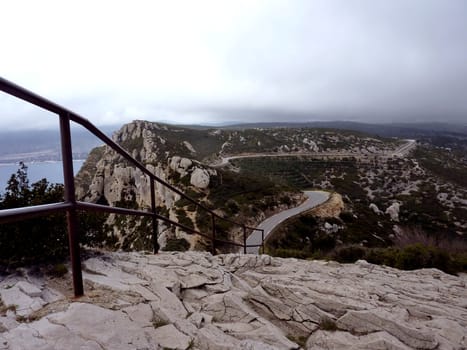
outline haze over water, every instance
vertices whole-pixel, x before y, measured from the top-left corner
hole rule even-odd
[[[49,183],[63,183],[63,170],[61,161],[47,161],[45,162],[35,162],[25,163],[28,167],[28,175],[29,183],[31,184],[45,178],[47,179]],[[20,165],[16,163],[0,164],[0,192],[4,192],[11,175],[16,173]],[[84,160],[73,160],[74,173],[76,174],[83,164]]]

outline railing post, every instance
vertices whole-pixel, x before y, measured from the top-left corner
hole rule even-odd
[[[67,210],[67,222],[69,246],[70,258],[72,270],[74,293],[75,297],[83,296],[84,292],[81,265],[79,241],[77,226],[77,220],[76,203],[74,179],[71,138],[70,123],[70,119],[68,114],[60,114],[60,126],[61,146],[64,181],[64,196],[65,202],[71,203],[72,207]]]
[[[151,200],[151,209],[153,214],[154,214],[152,218],[153,242],[153,247],[154,255],[158,253],[160,247],[158,243],[158,223],[156,215],[155,192],[155,187],[154,180],[151,176],[150,178],[150,182]]]
[[[216,236],[215,219],[214,213],[213,215],[211,212],[212,224],[212,236],[211,247],[211,251],[212,255],[216,255],[216,249],[215,245]]]
[[[243,250],[245,255],[247,252],[247,248],[246,244],[247,240],[246,233],[246,228],[244,224],[243,227],[243,247],[244,249]]]
[[[262,249],[261,254],[264,254],[264,229],[261,229],[262,234],[262,238],[261,249],[261,251]]]

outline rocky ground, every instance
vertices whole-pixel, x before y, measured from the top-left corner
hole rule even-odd
[[[148,254],[136,253],[92,253],[84,262],[85,296],[77,299],[71,298],[70,275],[52,277],[39,268],[18,270],[15,274],[0,277],[0,349],[257,349],[465,349],[467,345],[467,275],[451,276],[434,269],[406,271],[372,265],[363,261],[346,265],[330,262],[274,258],[264,255],[215,255],[199,252]]]

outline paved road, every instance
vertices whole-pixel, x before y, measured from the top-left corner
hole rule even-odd
[[[411,139],[407,139],[405,144],[401,146],[396,150],[392,153],[392,156],[403,157],[405,157],[411,150],[417,146],[416,140]]]
[[[308,210],[325,202],[330,196],[329,192],[321,191],[303,191],[308,196],[307,200],[297,207],[285,210],[268,218],[259,224],[257,227],[264,230],[264,236],[265,238],[281,223],[285,220],[300,213]],[[247,245],[261,244],[262,235],[260,231],[254,231],[247,239]],[[247,247],[247,253],[252,254],[258,254],[259,250],[259,247]]]
[[[366,155],[348,152],[313,152],[269,153],[257,153],[233,155],[232,156],[222,157],[219,163],[210,164],[214,167],[222,167],[228,164],[232,160],[246,158],[269,157],[281,157],[304,156],[319,158],[356,158],[360,159],[368,157],[382,157],[380,158],[404,157],[414,148],[416,147],[416,140],[409,139],[395,150],[388,152],[380,152],[367,154]]]

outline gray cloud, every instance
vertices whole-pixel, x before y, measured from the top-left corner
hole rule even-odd
[[[197,2],[180,2],[170,6],[165,2],[145,2],[124,6],[109,2],[96,8],[82,31],[63,22],[63,32],[58,32],[33,17],[27,22],[39,35],[49,34],[50,38],[35,56],[26,61],[28,37],[26,32],[12,33],[5,44],[7,54],[0,57],[1,74],[83,114],[98,124],[125,122],[136,118],[154,120],[162,119],[177,122],[208,122],[225,120],[246,121],[294,121],[344,119],[373,122],[390,121],[450,121],[465,122],[467,118],[467,20],[467,2],[460,0],[362,0],[282,1],[278,0],[222,2],[205,0]],[[34,115],[28,108],[13,109],[0,98],[0,126],[12,128],[11,114]],[[86,18],[87,8],[76,3],[74,10]],[[55,42],[63,43],[62,51],[55,49]],[[0,31],[5,33],[7,28],[0,25]],[[12,8],[11,12],[20,12],[19,8]]]

